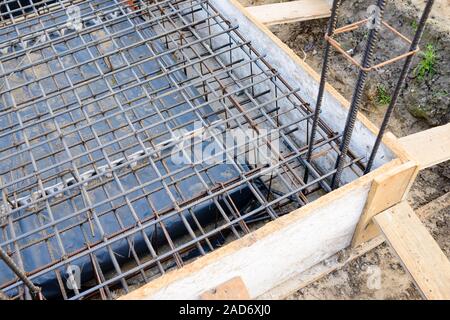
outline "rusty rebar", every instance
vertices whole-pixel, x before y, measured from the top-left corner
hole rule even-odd
[[[407,57],[402,69],[401,73],[391,100],[385,114],[369,158],[366,168],[364,173],[366,174],[370,172],[373,166],[374,160],[379,149],[381,142],[386,130],[389,123],[390,118],[394,110],[400,94],[402,90],[411,66],[414,56],[411,55]],[[428,1],[422,15],[409,51],[414,52],[418,49],[420,41],[424,32],[426,23],[432,9],[435,0],[428,0]]]
[[[323,99],[324,92],[328,75],[329,67],[330,43],[327,41],[325,46],[323,62],[321,77],[316,104],[314,112],[313,124],[312,124],[310,136],[308,137],[309,141],[309,146],[308,151],[306,157],[306,161],[310,163],[311,159],[319,121]],[[326,35],[331,36],[334,32],[336,28],[338,12],[341,0],[334,0],[333,2],[330,19],[328,23],[328,27]],[[304,176],[304,181],[307,182],[308,181],[309,171],[306,166]]]
[[[364,90],[366,81],[367,79],[368,71],[361,69],[359,73],[350,108],[347,118],[340,149],[340,153],[337,158],[335,166],[336,172],[333,176],[331,186],[334,190],[339,187],[344,166],[351,140],[357,116],[362,100],[362,94]],[[378,0],[377,4],[378,8],[378,14],[374,17],[373,26],[369,33],[366,47],[364,53],[362,65],[365,69],[371,66],[373,59],[374,50],[378,39],[378,34],[382,21],[384,9],[386,4],[386,0]]]

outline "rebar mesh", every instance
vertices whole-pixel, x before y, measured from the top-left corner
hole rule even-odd
[[[27,2],[7,1],[3,2],[0,35],[0,167],[1,201],[0,246],[22,268],[33,283],[41,287],[44,297],[71,299],[95,298],[110,299],[131,289],[245,234],[267,221],[289,212],[330,191],[329,182],[334,170],[325,170],[319,164],[321,158],[337,159],[340,136],[320,120],[312,161],[305,161],[313,112],[294,88],[289,85],[230,23],[206,0],[125,1],[113,0],[90,1],[53,1]],[[269,139],[262,139],[276,159],[260,165],[238,160],[258,151],[251,142],[269,130],[278,132],[280,149],[275,151]],[[29,294],[21,281],[0,260],[0,289],[11,297],[28,298]],[[187,153],[198,144],[203,148],[214,146],[223,157],[218,161],[195,161]],[[223,135],[236,130],[246,136],[246,145],[229,146],[223,143]],[[68,12],[74,4],[79,8],[82,29],[68,25]],[[360,176],[359,159],[350,152],[346,166]],[[177,163],[173,160],[174,147],[189,161]],[[79,272],[80,285],[70,285],[70,272]],[[207,141],[187,143],[200,134],[207,134]],[[309,175],[307,184],[303,179],[305,166]]]

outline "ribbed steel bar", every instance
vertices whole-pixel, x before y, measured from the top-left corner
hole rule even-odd
[[[4,262],[16,275],[25,285],[30,291],[34,299],[42,299],[41,293],[41,289],[33,284],[22,269],[17,266],[13,259],[9,257],[7,253],[1,248],[0,249],[0,257]]]
[[[308,152],[306,156],[306,161],[309,162],[311,161],[311,157],[313,153],[313,148],[319,122],[325,87],[327,80],[328,75],[330,58],[329,58],[331,46],[327,40],[324,52],[323,63],[319,88],[314,115],[313,122],[311,128],[311,132],[309,138],[309,145]],[[338,13],[341,2],[341,0],[334,0],[333,2],[330,19],[328,23],[327,33],[326,33],[328,37],[331,37],[333,33],[336,28],[338,17]],[[304,177],[304,181],[307,182],[308,181],[309,171],[306,167]]]
[[[366,168],[364,173],[367,174],[372,170],[373,164],[389,122],[389,121],[394,110],[400,94],[403,88],[405,81],[410,69],[414,56],[415,55],[409,55],[406,59],[402,69],[401,73],[391,100],[385,114],[368,161]],[[428,0],[425,7],[420,20],[413,40],[410,47],[410,52],[417,50],[421,39],[425,29],[426,24],[434,3],[434,0]]]
[[[362,96],[367,78],[368,71],[361,69],[359,73],[347,118],[340,149],[340,153],[337,158],[335,167],[336,171],[331,182],[331,186],[334,190],[339,187],[344,166],[351,140],[357,116],[362,100]],[[374,17],[371,25],[372,27],[369,33],[368,38],[363,57],[362,65],[364,69],[371,66],[373,59],[374,50],[378,40],[378,35],[386,3],[386,0],[378,0],[377,4],[378,10]]]

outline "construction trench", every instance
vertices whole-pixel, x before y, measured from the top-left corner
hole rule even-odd
[[[323,102],[327,70],[323,71],[321,84],[315,87],[307,77],[300,81],[289,73],[289,60],[283,69],[282,58],[270,63],[278,48],[257,48],[258,35],[243,29],[217,1],[199,0],[129,1],[113,0],[73,1],[9,1],[1,4],[0,53],[0,181],[1,185],[0,240],[0,290],[9,299],[113,299],[240,238],[272,221],[312,202],[340,187],[350,183],[396,158],[395,152],[382,142],[384,130],[376,137],[356,117],[359,105],[357,87],[350,111]],[[407,39],[405,61],[415,53],[427,15],[426,11],[414,41]],[[370,40],[358,87],[363,87],[365,74],[371,64]],[[332,13],[328,36],[347,29],[336,29]],[[376,41],[377,31],[371,31],[370,39]],[[330,47],[339,48],[336,42],[330,41]]]

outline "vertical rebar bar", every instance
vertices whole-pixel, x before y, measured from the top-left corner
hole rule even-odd
[[[377,0],[378,13],[372,18],[372,27],[369,34],[362,62],[362,68],[359,73],[349,112],[347,118],[342,141],[340,149],[340,153],[337,158],[335,169],[336,171],[333,177],[331,185],[332,189],[335,189],[339,186],[346,156],[348,151],[357,116],[362,100],[362,94],[364,90],[367,77],[369,71],[367,69],[372,65],[374,50],[377,42],[379,29],[380,29],[384,10],[386,4],[386,0]]]
[[[327,40],[324,52],[323,64],[318,94],[311,131],[309,139],[309,144],[306,159],[307,162],[310,162],[313,151],[313,148],[320,116],[321,109],[323,98],[324,91],[327,79],[329,67],[329,56],[331,45]],[[330,38],[334,32],[336,28],[338,11],[342,0],[334,0],[331,12],[331,14],[326,35]],[[309,171],[307,167],[305,167],[304,181],[308,182]]]
[[[0,257],[5,263],[29,289],[32,295],[35,299],[41,298],[41,289],[33,284],[28,278],[24,271],[19,268],[16,264],[1,247],[0,250]]]
[[[372,168],[374,161],[376,155],[380,146],[383,137],[387,128],[390,118],[395,107],[399,96],[402,89],[411,66],[414,55],[409,55],[406,59],[390,103],[385,114],[384,118],[375,142],[364,173],[366,174],[370,172]],[[418,49],[418,45],[421,39],[424,32],[426,21],[427,21],[433,5],[435,0],[428,0],[428,1],[422,15],[416,32],[413,40],[410,47],[410,51],[414,51]]]

